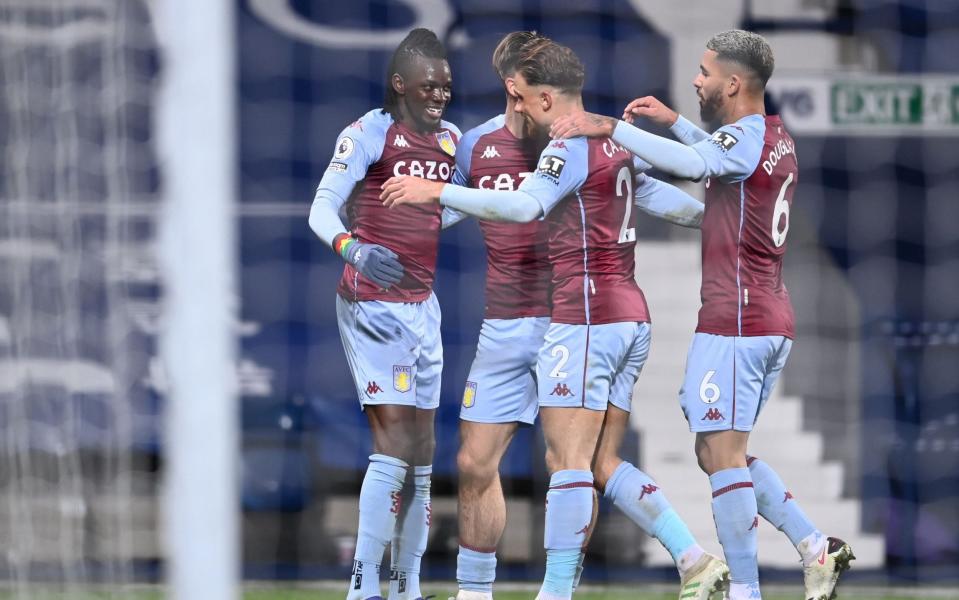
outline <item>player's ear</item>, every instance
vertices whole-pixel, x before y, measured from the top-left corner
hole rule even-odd
[[[394,73],[391,78],[391,84],[395,92],[400,95],[405,95],[405,83],[403,77],[398,73]]]
[[[550,92],[545,91],[540,94],[540,99],[541,107],[544,112],[549,111],[553,103],[553,98]]]
[[[740,92],[744,83],[742,76],[739,74],[733,73],[735,74],[731,74],[727,83],[727,95],[731,97],[734,96]]]

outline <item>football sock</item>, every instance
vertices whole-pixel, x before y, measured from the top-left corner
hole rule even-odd
[[[593,477],[591,471],[575,470],[563,470],[552,474],[547,498],[544,543],[547,555],[546,573],[538,598],[545,600],[567,599],[571,597],[573,583],[583,546],[588,537],[593,505]]]
[[[684,551],[676,562],[676,565],[680,575],[681,580],[684,579],[689,569],[695,565],[705,552],[703,548],[698,544],[695,544],[688,549]]]
[[[359,503],[359,524],[353,571],[347,600],[359,600],[380,595],[379,580],[379,570],[385,548],[390,541],[390,534],[394,529],[402,501],[401,492],[408,466],[404,461],[387,455],[375,454],[369,457],[370,462],[361,487]]]
[[[492,594],[493,585],[495,578],[497,560],[495,550],[487,552],[466,548],[461,545],[458,552],[456,577],[459,585],[458,589]]]
[[[758,593],[757,538],[758,519],[756,499],[749,470],[745,468],[732,468],[719,471],[709,476],[712,492],[712,508],[719,541],[723,548],[726,561],[729,566],[731,582],[742,584],[757,584],[756,589]]]
[[[766,463],[752,456],[747,456],[747,462],[753,483],[759,513],[774,526],[785,534],[800,553],[805,564],[817,556],[826,542],[825,538],[816,528],[787,489],[778,474]],[[803,544],[804,539],[808,542]]]
[[[391,566],[389,594],[389,600],[412,600],[421,597],[419,578],[421,560],[426,548],[431,517],[431,500],[430,493],[432,465],[413,467],[413,485],[404,487],[404,498],[405,510],[397,520],[391,551]]]
[[[671,506],[664,494],[651,478],[631,464],[624,461],[616,469],[607,484],[604,495],[608,498],[648,535],[657,539],[666,549],[677,564],[681,555],[696,544],[695,540],[686,525]]]
[[[743,583],[731,582],[730,584],[729,597],[728,595],[729,600],[761,600],[761,592],[758,582],[750,583]]]
[[[572,590],[575,594],[575,592],[580,583],[581,578],[584,571],[585,552],[581,550],[577,564],[572,586]]]

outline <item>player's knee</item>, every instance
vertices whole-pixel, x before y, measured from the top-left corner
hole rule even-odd
[[[431,464],[435,451],[435,438],[431,432],[426,433],[422,433],[416,436],[411,450],[415,464],[420,464],[422,465]]]
[[[481,486],[485,483],[491,482],[496,476],[498,472],[498,465],[491,460],[470,451],[469,447],[462,446],[457,455],[457,466],[462,482],[468,482],[472,485],[477,485]]]
[[[597,456],[593,466],[594,486],[599,492],[603,493],[608,482],[612,477],[620,461],[614,460],[610,457],[602,456]]]
[[[708,453],[701,451],[697,451],[697,462],[700,469],[706,474],[710,474],[710,467],[711,463],[708,458],[708,457],[704,455]]]
[[[745,455],[729,448],[713,448],[708,445],[697,445],[696,452],[699,466],[707,475],[711,475],[719,471],[727,469],[746,467]]]

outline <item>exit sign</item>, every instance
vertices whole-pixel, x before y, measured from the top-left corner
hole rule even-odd
[[[852,76],[796,77],[775,77],[769,83],[768,90],[775,103],[779,106],[783,119],[793,132],[830,135],[959,135],[959,78],[930,76],[922,77],[905,77],[857,75]]]

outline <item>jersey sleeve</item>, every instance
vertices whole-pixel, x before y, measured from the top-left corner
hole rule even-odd
[[[636,180],[637,184],[634,196],[634,205],[648,214],[675,224],[687,227],[700,227],[704,210],[704,204],[678,188],[674,186],[640,173]]]
[[[476,128],[470,130],[462,137],[456,149],[455,162],[455,169],[450,183],[469,188],[472,153],[476,143],[480,136],[479,136]]]
[[[671,133],[682,143],[690,146],[710,137],[708,133],[697,126],[680,114],[675,122],[670,128]]]
[[[726,183],[731,183],[745,180],[753,173],[758,165],[764,143],[764,124],[758,127],[757,124],[740,121],[733,124],[725,125],[714,132],[712,136],[691,146],[702,157],[706,164],[706,176],[716,178]]]
[[[542,208],[543,216],[547,215],[561,200],[580,188],[586,180],[588,173],[588,147],[586,137],[553,141],[541,152],[535,172],[524,180],[518,189],[530,195],[537,200]]]
[[[317,196],[326,193],[332,194],[344,201],[349,197],[357,183],[365,178],[368,168],[379,159],[382,153],[386,131],[372,123],[365,123],[358,121],[361,125],[354,124],[343,130],[337,139],[332,159],[317,188]]]
[[[637,174],[637,176],[651,169],[652,165],[636,155],[632,155],[634,169]]]

